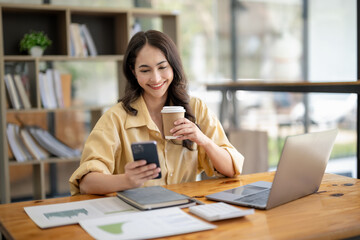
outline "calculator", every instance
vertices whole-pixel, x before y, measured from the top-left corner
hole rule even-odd
[[[190,207],[189,210],[192,213],[208,221],[215,221],[233,218],[242,217],[250,214],[254,214],[254,209],[250,209],[244,210],[223,202],[218,202],[220,203],[215,203],[202,205],[198,205]]]

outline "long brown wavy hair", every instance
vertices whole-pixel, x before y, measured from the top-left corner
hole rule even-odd
[[[150,31],[136,33],[131,39],[126,50],[123,61],[123,71],[127,80],[124,97],[118,100],[122,102],[122,103],[125,110],[130,114],[136,116],[138,111],[130,105],[139,98],[143,92],[143,88],[139,84],[133,72],[135,65],[136,58],[140,50],[147,44],[157,48],[162,51],[173,70],[174,76],[173,80],[168,89],[167,99],[165,105],[183,106],[186,111],[184,117],[195,123],[195,118],[189,104],[190,98],[187,91],[188,83],[182,64],[181,59],[176,46],[169,36],[159,31],[153,30],[148,30]],[[183,140],[183,146],[192,151],[193,142],[189,140]]]

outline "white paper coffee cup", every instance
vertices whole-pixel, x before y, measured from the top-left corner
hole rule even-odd
[[[174,122],[179,119],[184,117],[186,111],[185,111],[184,107],[180,106],[164,106],[162,110],[161,109],[163,123],[163,127],[165,139],[176,139],[176,137],[171,135],[170,131],[174,126]]]

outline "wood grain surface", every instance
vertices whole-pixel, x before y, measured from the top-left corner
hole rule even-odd
[[[254,214],[239,218],[214,222],[218,227],[212,230],[169,237],[165,239],[218,239],[222,240],[235,239],[342,239],[360,235],[360,180],[332,174],[325,174],[321,186],[317,193],[302,198],[269,210],[256,210]],[[14,203],[0,205],[0,229],[5,239],[93,239],[78,225],[73,225],[46,229],[42,230],[28,217],[23,208],[29,206],[70,202],[97,198],[102,196],[88,195]],[[251,183],[259,180],[272,181],[274,176],[274,171],[256,174],[244,175],[234,178],[211,179],[203,181],[164,186],[169,189],[195,198],[206,203],[213,203],[205,199],[205,195]],[[188,212],[188,208],[183,210]]]

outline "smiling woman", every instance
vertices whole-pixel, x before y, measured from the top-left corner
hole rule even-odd
[[[208,176],[225,176],[232,177],[241,173],[244,158],[228,140],[219,120],[200,99],[188,96],[187,89],[188,84],[176,46],[169,36],[159,31],[150,30],[146,32],[139,32],[132,37],[124,54],[123,69],[127,82],[124,98],[120,99],[118,104],[109,109],[99,120],[86,141],[82,156],[81,164],[70,179],[72,194],[84,193],[89,194],[104,194],[143,186],[162,185],[194,181],[199,173],[204,171]],[[131,149],[132,142],[156,141],[160,168],[153,164],[147,164],[145,160],[133,161]],[[164,106],[182,106],[185,110],[185,116],[172,123],[173,127],[170,131],[176,141],[169,140],[164,137],[161,111]],[[161,178],[155,179],[159,174],[161,170]]]

